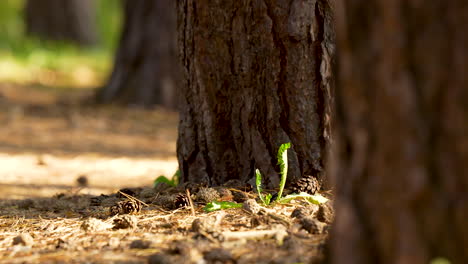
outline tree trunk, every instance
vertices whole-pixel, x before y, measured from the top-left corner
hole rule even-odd
[[[132,105],[149,106],[157,104],[172,108],[176,107],[176,84],[178,74],[176,48],[176,13],[175,0],[145,0],[133,1],[127,0],[125,6],[125,18],[124,27],[116,57],[114,69],[107,85],[98,92],[98,101],[105,103],[115,102]]]
[[[25,15],[27,34],[35,35],[43,39],[75,42],[81,45],[91,45],[96,44],[97,40],[95,9],[94,0],[28,0],[26,4]]]
[[[336,10],[338,51],[339,50],[339,78],[336,91],[337,115],[336,160],[334,178],[337,182],[336,221],[333,231],[333,263],[359,264],[368,263],[428,263],[435,257],[447,258],[453,263],[468,263],[468,176],[467,172],[468,156],[468,78],[466,74],[468,67],[468,36],[466,32],[468,5],[465,0],[438,1],[375,1],[338,1]]]
[[[253,178],[255,168],[259,168],[267,180],[268,188],[278,187],[279,180],[276,154],[281,143],[292,142],[292,148],[289,152],[289,180],[293,182],[304,177],[323,177],[328,143],[332,78],[331,61],[334,51],[330,9],[327,0],[304,0],[272,1],[266,0],[236,1],[178,0],[179,48],[183,68],[182,101],[179,126],[178,157],[182,182],[195,182],[218,185],[232,179],[248,182]]]

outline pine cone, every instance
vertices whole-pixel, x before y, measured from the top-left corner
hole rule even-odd
[[[187,196],[188,195],[182,194],[178,194],[174,201],[174,204],[176,208],[180,208],[184,207],[189,206],[189,200]]]
[[[132,228],[133,229],[137,227],[137,223],[138,223],[137,219],[135,216],[125,215],[123,216],[119,216],[113,220],[113,229],[115,230],[119,229],[123,229]]]
[[[136,214],[140,212],[141,210],[141,204],[139,201],[135,200],[129,200],[123,202],[122,207],[125,214]]]
[[[112,216],[120,214],[124,211],[123,210],[121,206],[120,202],[114,205],[109,208],[109,214]]]
[[[109,212],[110,210],[110,215],[125,214],[135,214],[140,212],[141,210],[141,204],[139,201],[133,200],[125,200],[127,201],[122,201],[110,207]]]
[[[292,183],[289,189],[294,193],[307,192],[305,193],[314,194],[321,188],[321,184],[317,178],[311,175],[304,175],[303,177],[296,181]]]

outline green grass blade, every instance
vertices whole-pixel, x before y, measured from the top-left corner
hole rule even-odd
[[[160,176],[154,180],[153,185],[155,187],[160,184],[163,183],[167,184],[167,185],[175,187],[176,185],[176,184],[173,180],[169,180],[166,176],[162,175]]]
[[[280,164],[281,176],[279,189],[277,201],[278,200],[280,200],[283,192],[287,177],[288,165],[287,150],[291,147],[291,143],[286,143],[281,145],[278,151],[278,155],[277,155],[279,166]]]
[[[262,176],[259,170],[257,168],[255,172],[256,176],[256,187],[259,198],[260,198],[264,205],[266,205],[268,204],[265,198],[263,197],[262,192]]]
[[[265,205],[269,205],[271,202],[272,196],[273,195],[269,193],[267,194],[266,195],[264,199],[265,199]]]
[[[219,202],[220,201],[212,201],[214,202],[207,203],[205,207],[202,209],[206,212],[211,212],[219,210],[234,208],[241,208],[243,205],[240,203],[223,201]]]

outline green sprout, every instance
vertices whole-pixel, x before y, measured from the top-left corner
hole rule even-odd
[[[287,178],[288,164],[287,150],[291,147],[291,143],[286,143],[281,145],[278,151],[278,155],[277,156],[279,165],[280,165],[281,176],[279,188],[278,196],[277,200],[281,199],[281,198]]]
[[[211,212],[219,210],[234,208],[241,208],[243,205],[241,203],[222,201],[214,201],[207,203],[205,207],[203,208],[205,212]]]
[[[171,179],[163,175],[161,175],[157,178],[155,179],[153,183],[153,187],[155,187],[163,183],[168,185],[172,187],[174,187],[178,185],[180,177],[180,170],[177,170],[174,174]]]
[[[282,203],[287,203],[295,199],[303,199],[307,201],[316,204],[320,204],[325,203],[329,200],[327,198],[319,194],[313,195],[303,192],[296,194],[292,194],[282,197],[282,194],[286,183],[288,167],[288,161],[287,150],[291,147],[291,143],[285,143],[280,146],[277,157],[278,159],[278,163],[280,166],[281,179],[280,180],[278,196],[275,202]],[[242,204],[234,202],[220,201],[214,201],[207,204],[203,209],[207,212],[212,212],[218,210],[228,209],[233,208],[241,208]],[[272,201],[272,193],[263,194],[262,183],[262,175],[259,169],[255,169],[256,184],[256,188],[258,195],[260,199],[264,205],[270,205]],[[173,178],[173,179],[177,179],[178,175],[177,171]]]
[[[297,194],[292,194],[282,197],[283,191],[286,183],[288,167],[288,163],[287,150],[291,147],[291,143],[285,143],[280,146],[277,157],[278,159],[278,163],[280,166],[281,179],[280,180],[278,196],[275,201],[279,203],[287,203],[295,199],[304,199],[310,202],[316,204],[320,204],[325,203],[329,200],[327,198],[319,194],[311,195],[304,192]],[[256,184],[257,192],[261,201],[265,205],[270,205],[272,196],[269,192],[265,197],[262,193],[262,176],[259,170],[256,168]]]
[[[264,205],[268,205],[270,204],[272,195],[269,193],[264,197],[262,193],[263,192],[262,187],[262,176],[259,170],[257,168],[255,172],[256,174],[256,184],[257,192],[260,198]]]

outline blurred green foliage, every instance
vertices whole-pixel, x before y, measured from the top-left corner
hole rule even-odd
[[[26,35],[23,12],[26,0],[1,0],[0,5],[0,81],[27,82],[38,82],[44,72],[53,73],[55,77],[46,85],[57,86],[95,86],[104,81],[112,66],[112,60],[118,41],[122,20],[122,10],[121,1],[111,0],[96,0],[97,22],[100,43],[96,46],[91,48],[78,47],[72,43],[49,41],[43,41]]]
[[[213,201],[208,203],[207,203],[205,207],[203,208],[205,212],[211,212],[215,211],[220,210],[235,208],[242,208],[243,204],[242,203],[223,201]]]
[[[114,51],[118,42],[120,35],[121,25],[123,17],[122,2],[124,1],[114,0],[98,0],[97,6],[98,10],[97,15],[98,19],[97,20],[98,25],[102,43],[104,48]]]

